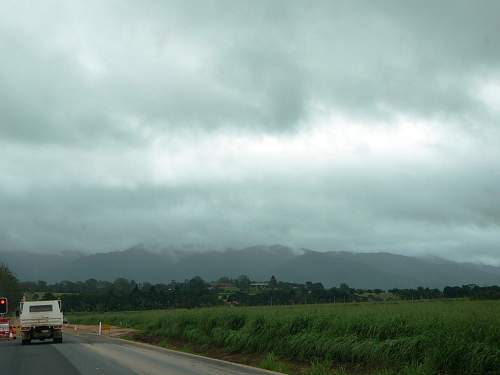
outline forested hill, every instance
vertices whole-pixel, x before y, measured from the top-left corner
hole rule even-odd
[[[441,288],[447,285],[477,284],[482,285],[500,285],[500,268],[496,267],[452,262],[438,259],[425,259],[380,252],[373,253],[319,252],[308,250],[295,251],[285,246],[256,246],[239,250],[195,252],[182,252],[173,250],[154,252],[140,246],[122,251],[86,255],[81,253],[47,254],[35,254],[23,252],[0,251],[0,262],[7,263],[20,280],[44,280],[51,282],[66,280],[78,281],[93,278],[103,280],[113,280],[119,277],[123,277],[137,281],[166,282],[173,280],[184,280],[198,275],[207,280],[214,280],[222,276],[235,277],[244,274],[255,280],[268,280],[272,274],[280,280],[294,282],[314,281],[323,283],[326,287],[346,283],[355,288],[407,288],[420,286]]]

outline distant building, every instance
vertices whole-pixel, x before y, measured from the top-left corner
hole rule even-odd
[[[253,282],[255,283],[250,283],[250,287],[252,288],[259,289],[264,289],[269,287],[269,282]]]
[[[234,284],[230,283],[213,283],[212,285],[213,287],[222,289],[229,288],[234,288]]]

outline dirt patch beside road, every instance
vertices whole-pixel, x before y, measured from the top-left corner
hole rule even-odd
[[[115,337],[121,338],[122,337],[130,336],[137,333],[137,330],[129,328],[126,328],[108,325],[102,325],[102,330],[101,334],[104,336]],[[64,330],[76,334],[82,333],[87,334],[98,334],[99,328],[97,325],[68,324],[67,324],[64,325]]]

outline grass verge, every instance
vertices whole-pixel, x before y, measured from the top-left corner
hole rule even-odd
[[[222,308],[210,308],[187,310],[150,311],[95,314],[76,314],[71,317],[72,322],[94,324],[101,321],[111,324],[139,329],[145,337],[154,337],[157,341],[189,343],[202,351],[218,350],[229,355],[239,355],[258,358],[258,365],[279,368],[289,363],[296,364],[282,369],[291,373],[310,374],[368,373],[377,374],[498,374],[500,367],[500,301],[475,301],[457,300],[416,303],[366,303],[358,304]]]

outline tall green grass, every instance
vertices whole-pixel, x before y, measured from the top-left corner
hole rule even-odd
[[[260,367],[264,369],[283,373],[287,373],[289,372],[289,368],[286,363],[284,363],[273,353],[268,353],[266,357],[262,360],[259,366]]]
[[[280,358],[318,363],[318,371],[325,361],[337,364],[357,365],[380,370],[385,368],[396,373],[493,374],[500,374],[500,301],[473,301],[457,300],[413,303],[406,302],[385,304],[373,304],[369,303],[353,304],[231,308],[206,308],[202,309],[111,313],[74,315],[71,320],[83,324],[94,324],[101,320],[110,324],[132,327],[142,330],[145,334],[162,338],[183,340],[209,347],[216,346],[229,352],[272,353]]]

